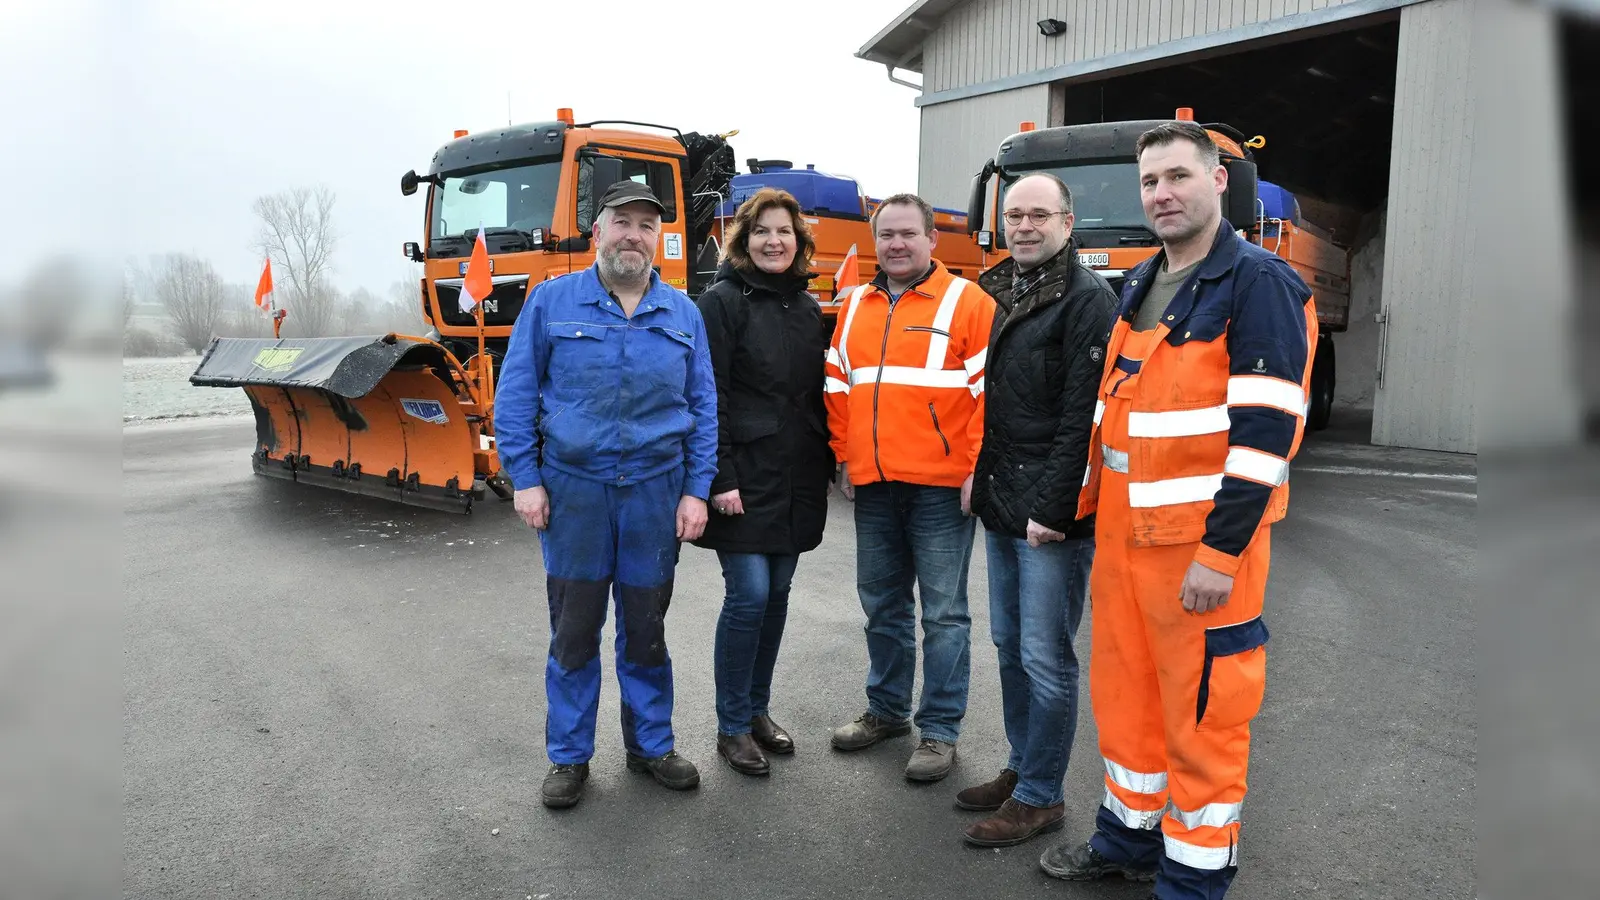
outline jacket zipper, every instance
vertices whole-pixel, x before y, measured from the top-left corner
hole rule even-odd
[[[874,385],[873,402],[873,427],[874,461],[881,481],[888,482],[887,477],[882,468],[879,449],[878,420],[879,397],[881,389],[883,367],[886,358],[888,338],[891,332],[892,319],[896,303],[891,301],[887,315],[880,350],[878,370]]]
[[[934,403],[930,401],[928,406],[935,430],[941,441],[943,443],[945,455],[948,457],[951,451],[950,443],[946,437],[942,432],[937,417]]]

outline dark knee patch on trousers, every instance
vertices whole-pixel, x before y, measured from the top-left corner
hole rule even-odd
[[[598,657],[600,635],[605,621],[610,584],[606,581],[587,581],[548,577],[547,585],[551,614],[551,655],[563,669],[574,672]]]
[[[668,660],[664,628],[664,616],[670,602],[672,582],[649,588],[637,588],[624,585],[619,588],[622,610],[622,626],[625,636],[624,658],[630,663],[648,667],[663,666]]]

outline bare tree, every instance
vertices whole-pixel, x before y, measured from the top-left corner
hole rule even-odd
[[[222,280],[208,262],[185,254],[171,254],[165,261],[155,278],[155,292],[172,322],[178,338],[191,350],[197,353],[204,349],[216,332],[224,305],[224,290]]]
[[[340,311],[341,333],[348,335],[370,333],[378,327],[373,324],[381,311],[382,301],[365,288],[361,287],[356,289],[344,299]]]
[[[412,277],[395,281],[389,286],[387,307],[388,313],[388,327],[393,330],[422,334],[428,327],[423,313],[422,298],[420,283],[420,267],[413,267]]]
[[[275,287],[279,303],[290,312],[284,328],[302,336],[322,336],[328,334],[337,322],[337,298],[331,282],[332,256],[336,242],[332,213],[336,198],[332,190],[324,186],[296,188],[256,198],[252,207],[261,224],[256,243],[259,252],[273,260]]]
[[[272,336],[271,322],[253,303],[253,286],[233,283],[223,285],[223,311],[218,328],[218,335],[229,337],[252,338],[267,338]]]

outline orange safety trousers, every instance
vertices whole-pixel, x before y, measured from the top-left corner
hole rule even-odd
[[[1095,558],[1091,578],[1092,641],[1090,670],[1091,698],[1105,770],[1105,795],[1092,842],[1100,853],[1121,863],[1160,868],[1156,896],[1163,899],[1197,896],[1221,897],[1236,870],[1242,802],[1246,793],[1251,721],[1261,706],[1265,683],[1265,628],[1261,616],[1270,558],[1270,526],[1263,525],[1243,555],[1227,604],[1202,615],[1184,610],[1179,590],[1200,544],[1137,546],[1133,541],[1126,473],[1114,470],[1117,453],[1108,453],[1099,494]],[[1106,392],[1100,442],[1113,451],[1128,452],[1128,417],[1135,375],[1115,386],[1118,396]],[[1155,331],[1130,333],[1122,355],[1142,360]]]

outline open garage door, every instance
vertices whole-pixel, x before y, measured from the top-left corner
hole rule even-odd
[[[1193,107],[1197,121],[1229,124],[1248,136],[1263,135],[1267,143],[1255,152],[1260,178],[1293,194],[1303,221],[1327,235],[1349,258],[1349,312],[1346,325],[1333,326],[1320,344],[1312,400],[1326,404],[1338,428],[1369,429],[1379,363],[1381,292],[1400,30],[1399,11],[1342,22],[1323,30],[1305,30],[1149,65],[1141,70],[1057,85],[1053,106],[1062,124],[1170,118],[1178,107]]]

